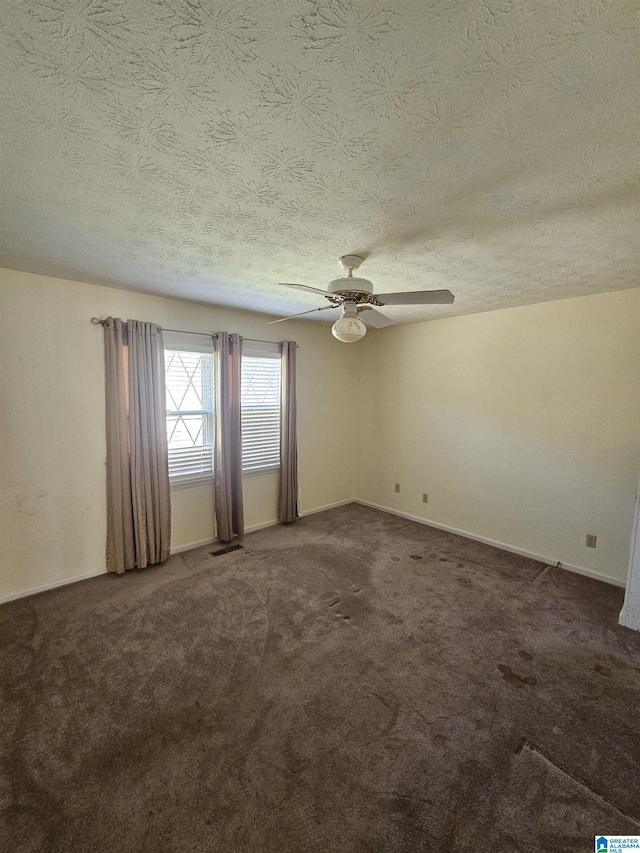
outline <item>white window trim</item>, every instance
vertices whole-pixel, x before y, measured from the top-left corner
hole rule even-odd
[[[205,333],[164,332],[164,349],[169,350],[206,353],[213,353],[213,337]],[[171,491],[204,486],[214,486],[215,473],[206,472],[199,474],[173,475],[169,478]],[[266,358],[281,359],[281,353],[279,343],[273,342],[244,341],[243,346],[243,356]],[[270,465],[256,469],[242,470],[242,478],[247,478],[278,473],[281,465]]]
[[[176,332],[170,332],[166,331],[163,333],[164,347],[165,350],[196,352],[207,354],[213,353],[213,335],[202,333]]]
[[[266,474],[271,474],[276,473],[280,471],[280,465],[273,465],[267,466],[257,469],[243,470],[242,474],[243,478],[250,478],[256,476],[260,476]]]
[[[281,362],[282,355],[279,343],[275,342],[251,341],[247,341],[243,343],[243,356],[262,358],[269,358]],[[250,469],[243,469],[242,474],[243,478],[275,473],[280,470],[280,462],[276,465],[268,465],[263,467]],[[282,426],[280,423],[280,431]]]
[[[169,478],[171,490],[178,490],[206,485],[213,485],[214,479],[212,474],[208,473],[206,473],[199,475],[175,475]]]
[[[191,352],[213,355],[213,336],[205,333],[175,332],[164,331],[164,351]],[[200,473],[169,475],[170,490],[179,490],[185,488],[201,486],[213,482],[213,473],[209,471]]]
[[[214,477],[210,474],[204,474],[199,476],[186,475],[170,477],[170,486],[171,490],[179,490],[201,486],[214,486]],[[270,474],[277,474],[281,467],[279,466],[270,466],[263,468],[243,471],[242,474],[243,479]]]
[[[281,358],[280,344],[275,342],[247,341],[243,343],[243,355],[258,357],[269,357],[279,359]]]

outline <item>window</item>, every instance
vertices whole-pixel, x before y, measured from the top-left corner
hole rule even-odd
[[[259,344],[255,342],[245,342],[243,349],[242,370],[242,466],[244,473],[263,471],[279,467],[280,462],[280,402],[281,358],[278,344]]]
[[[211,340],[206,336],[181,333],[165,333],[165,374],[166,384],[169,473],[172,483],[191,482],[211,477],[213,472],[214,415],[214,385],[213,352]]]
[[[169,454],[169,473],[172,485],[196,483],[213,476],[215,384],[214,359],[211,339],[205,335],[164,332],[167,411],[167,430]],[[245,341],[243,346],[241,410],[242,420],[242,467],[244,473],[261,473],[278,467],[280,463],[280,403],[281,357],[278,345]]]

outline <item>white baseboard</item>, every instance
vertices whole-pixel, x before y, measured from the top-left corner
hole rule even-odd
[[[196,549],[202,547],[219,543],[224,544],[219,538],[213,537],[200,540],[171,548],[171,554],[177,554]],[[270,521],[246,527],[244,533],[247,534],[269,527],[279,524],[278,520],[270,520]]]
[[[485,544],[538,561],[551,566],[561,568],[571,572],[589,577],[615,586],[624,588],[626,585],[624,581],[599,573],[589,569],[565,563],[525,550],[518,548],[503,542],[484,537],[459,529],[394,509],[359,499],[354,499],[356,503],[398,516],[421,524],[448,532]]]
[[[171,552],[173,554],[181,553],[190,550],[216,543],[221,542],[218,538],[210,538],[176,547],[172,547]],[[354,502],[353,498],[333,503],[309,510],[299,512],[301,517],[307,516],[337,507],[346,505]],[[246,527],[244,533],[248,534],[280,524],[279,519],[273,519],[268,521]]]
[[[623,588],[626,582],[584,568],[564,563],[521,549],[499,541],[483,537],[458,529],[387,507],[359,499],[348,499],[301,512],[301,517],[315,514],[330,509],[354,503],[360,504],[428,526],[439,529],[513,553],[532,559]],[[0,605],[18,599],[102,575],[107,573],[106,567],[67,578],[63,578],[0,597]],[[171,553],[176,554],[219,542],[218,538],[210,538],[172,548]],[[277,525],[278,519],[247,527],[245,532],[249,533]]]
[[[26,589],[16,593],[0,597],[0,605],[8,602],[39,593],[85,580],[105,574],[107,574],[107,568],[103,568],[67,578],[60,579]]]
[[[279,521],[276,519],[265,522],[247,527],[245,529],[245,534],[247,534],[278,525]]]
[[[208,538],[176,547],[171,547],[171,555],[180,553],[191,550],[208,545],[218,542],[219,540],[215,538]]]
[[[313,509],[301,511],[300,516],[303,517],[321,512],[338,507],[347,505],[356,502],[355,498],[349,498],[351,499],[344,500],[329,504],[318,507]]]
[[[0,597],[0,605],[15,600],[98,576],[108,573],[106,568],[103,568],[74,576],[60,579],[22,590],[18,592]],[[217,538],[207,538],[198,541],[171,548],[171,554],[177,554],[222,541]],[[353,502],[353,498],[302,512],[300,516],[306,516],[339,506],[345,505]],[[247,527],[244,532],[247,534],[279,524],[279,520],[276,519]]]

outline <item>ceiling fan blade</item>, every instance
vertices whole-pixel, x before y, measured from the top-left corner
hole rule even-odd
[[[297,317],[316,312],[329,309],[338,308],[341,306],[335,305],[327,305],[319,308],[313,309],[296,314],[273,321],[269,321],[266,325],[270,325],[296,318]]]
[[[301,284],[291,283],[279,283],[280,285],[313,292],[323,294],[321,295],[334,297],[336,295],[327,291],[313,287]]]
[[[448,290],[435,290],[431,291],[419,291],[395,293],[377,294],[373,297],[378,305],[407,305],[450,304],[454,302],[454,295]]]
[[[394,325],[393,321],[369,305],[358,307],[358,313],[364,313],[362,318],[366,325],[376,328],[383,328]]]

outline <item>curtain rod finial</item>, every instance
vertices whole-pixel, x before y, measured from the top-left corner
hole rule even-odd
[[[92,317],[90,322],[94,325],[103,325],[104,321],[100,318],[96,317]]]

